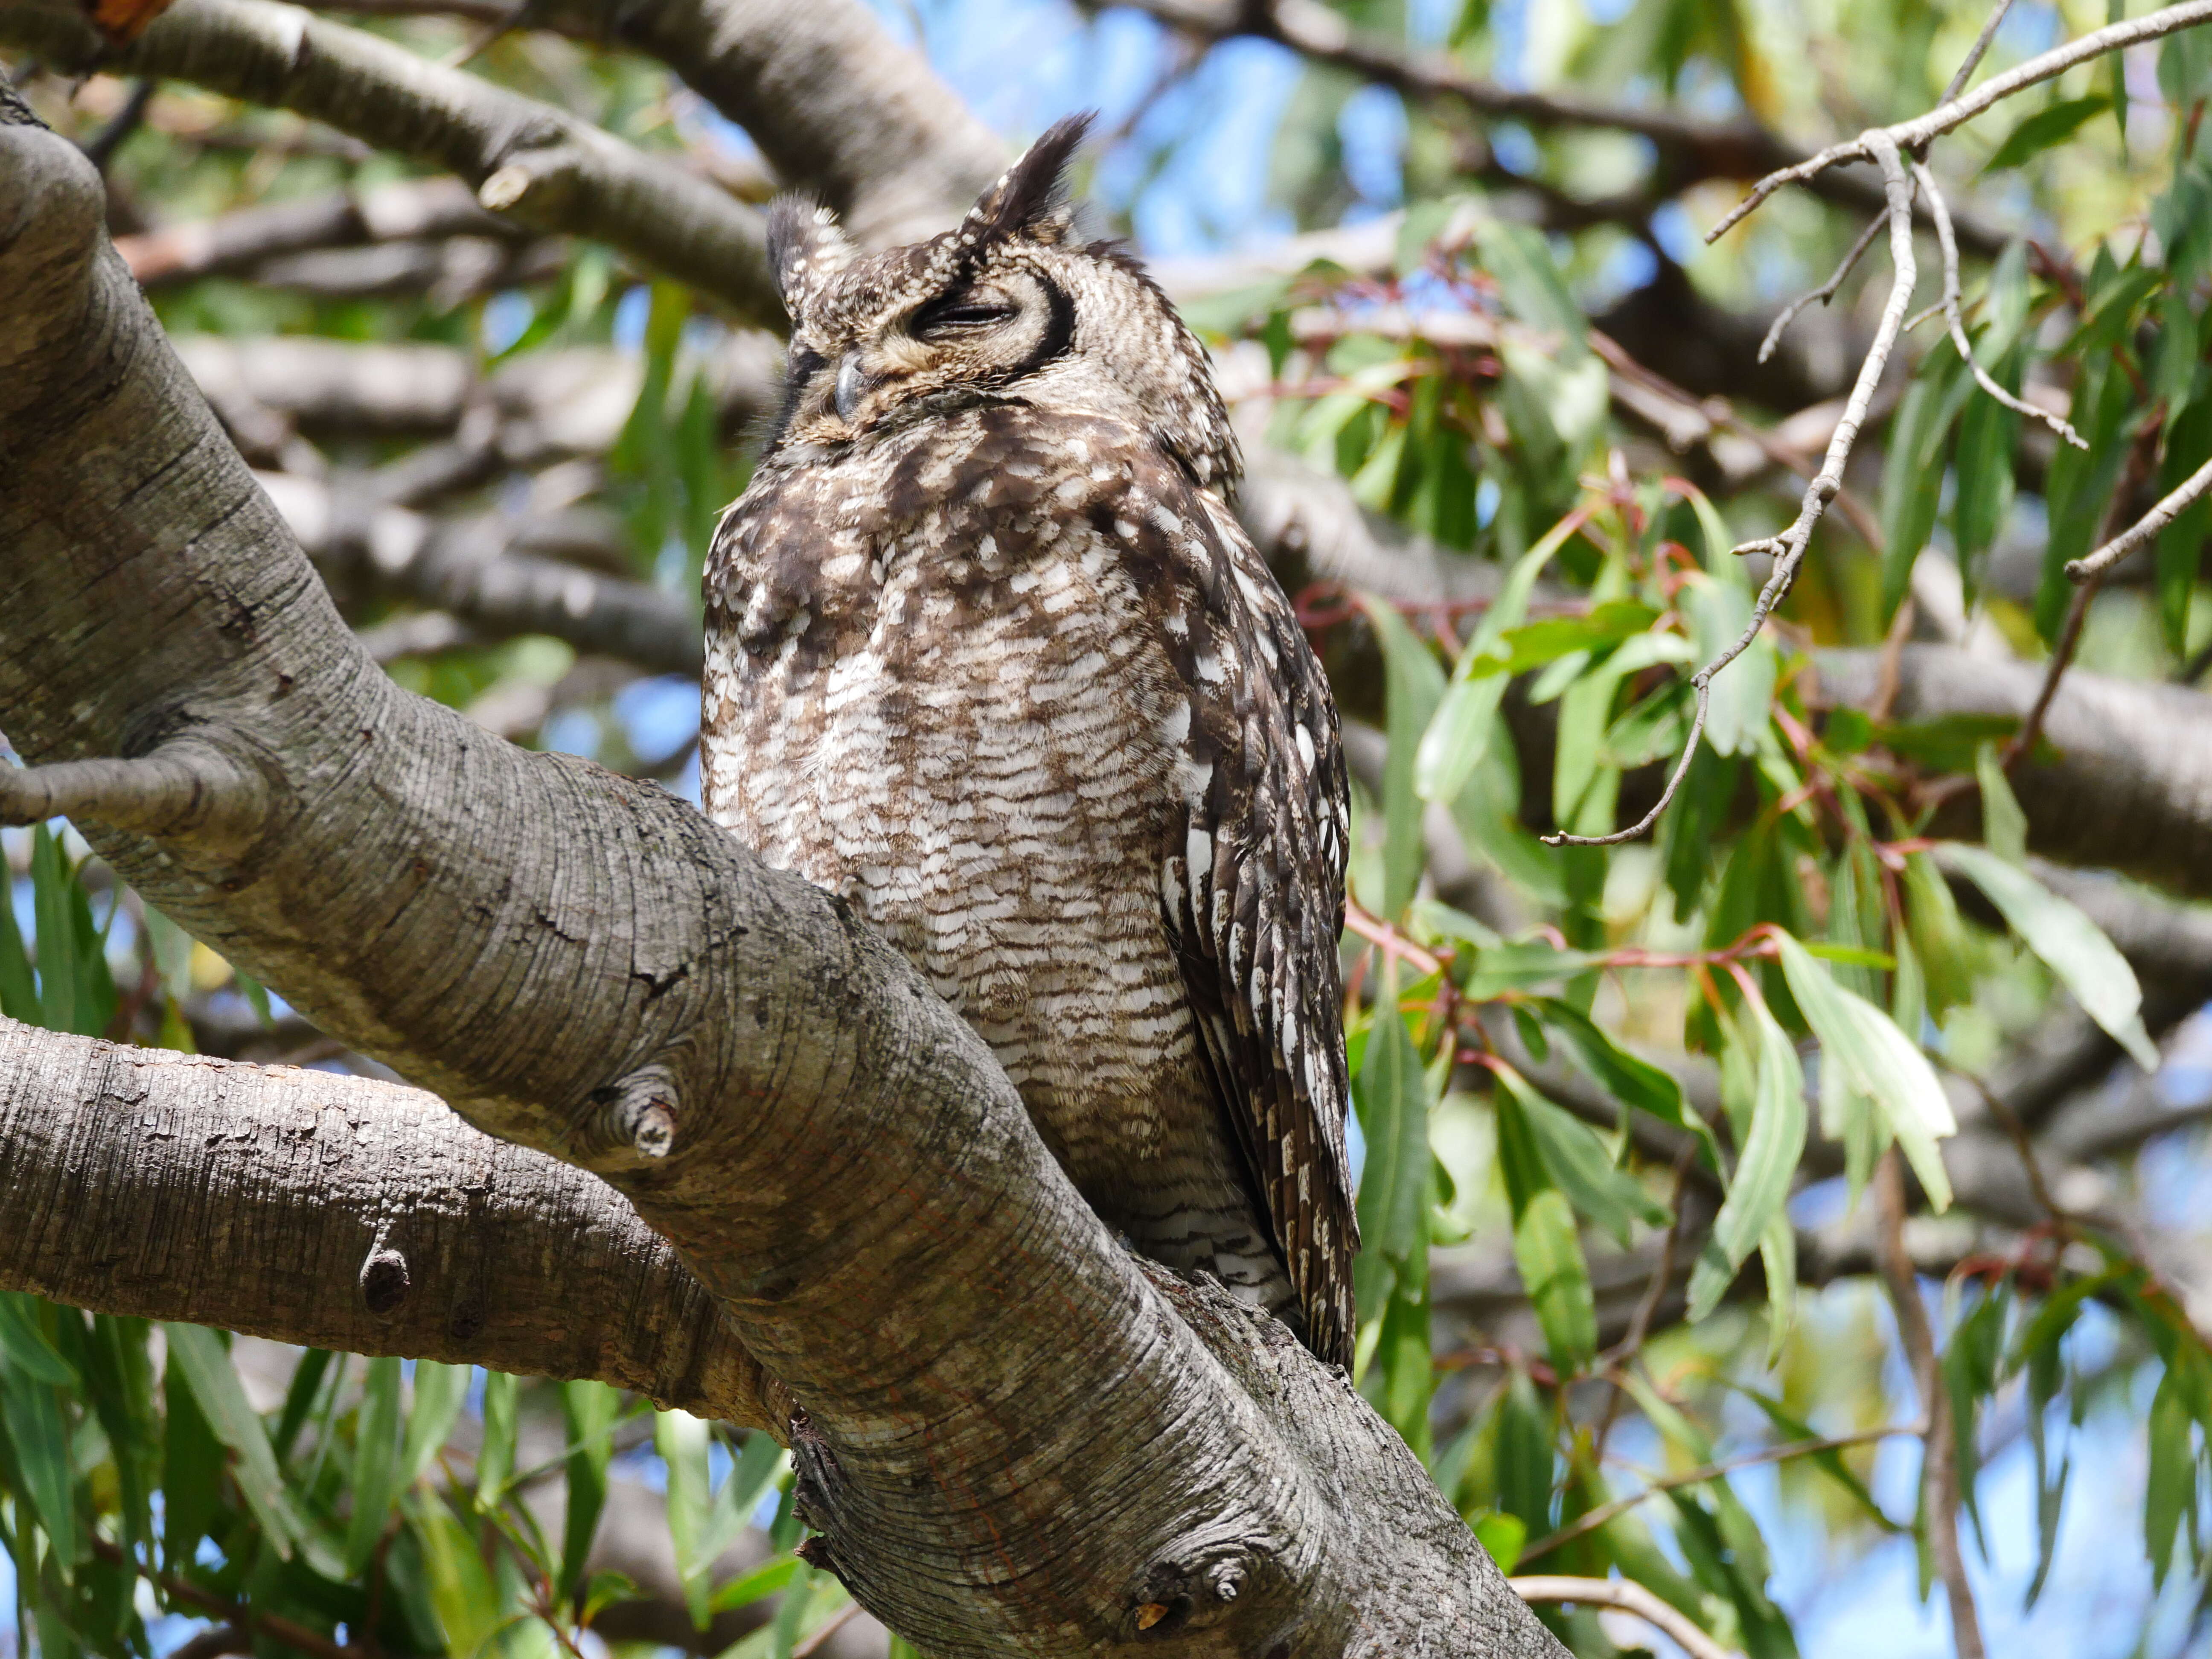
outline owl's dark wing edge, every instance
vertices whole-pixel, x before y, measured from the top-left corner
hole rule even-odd
[[[1349,1367],[1356,1334],[1352,1268],[1359,1246],[1344,1129],[1348,1103],[1339,958],[1348,836],[1347,787],[1336,713],[1324,676],[1281,589],[1225,506],[1186,483],[1174,515],[1199,532],[1170,563],[1196,588],[1182,621],[1162,634],[1193,708],[1182,771],[1186,799],[1164,851],[1163,903],[1218,1102],[1232,1124],[1305,1318],[1307,1345],[1321,1358]]]

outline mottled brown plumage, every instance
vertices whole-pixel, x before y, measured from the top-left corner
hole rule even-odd
[[[1055,127],[946,234],[861,258],[818,210],[781,204],[771,218],[775,253],[794,326],[786,404],[750,486],[720,526],[709,564],[702,764],[707,811],[767,858],[848,897],[921,968],[994,1048],[1048,1143],[1087,1200],[1144,1253],[1185,1272],[1201,1268],[1297,1324],[1318,1354],[1349,1363],[1356,1230],[1343,1141],[1346,1093],[1337,956],[1346,844],[1346,783],[1333,702],[1290,605],[1228,508],[1241,462],[1202,350],[1134,263],[1112,246],[1076,244],[1059,178],[1082,123]]]

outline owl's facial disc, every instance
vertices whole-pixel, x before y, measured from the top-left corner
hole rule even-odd
[[[1074,303],[1051,276],[1024,265],[985,270],[957,288],[890,317],[849,344],[836,356],[831,403],[841,422],[853,437],[908,414],[939,413],[967,396],[1008,392],[1024,377],[1067,351],[1074,330]]]

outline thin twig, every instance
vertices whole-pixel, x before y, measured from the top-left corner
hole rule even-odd
[[[860,1605],[854,1601],[820,1626],[805,1639],[792,1649],[792,1659],[808,1659],[820,1652],[840,1631],[862,1612]]]
[[[1775,319],[1759,348],[1756,361],[1762,364],[1770,360],[1790,322],[1816,301],[1826,307],[1887,222],[1887,212],[1872,218],[1826,283],[1789,303]]]
[[[2032,752],[2062,680],[2072,661],[2082,635],[2089,606],[2116,561],[2107,561],[2081,579],[2070,603],[2038,695],[2026,720],[2002,754],[2002,764],[2008,771]],[[2139,487],[2152,464],[2158,431],[2157,422],[2152,421],[2137,434],[2129,463],[2108,506],[2100,531],[2107,537],[2122,507]]]
[[[1910,1362],[1926,1421],[1923,1487],[1930,1552],[1948,1591],[1957,1659],[1984,1659],[1978,1620],[1959,1541],[1956,1516],[1960,1500],[1955,1441],[1932,1329],[1919,1293],[1917,1274],[1902,1242],[1905,1205],[1900,1156],[1893,1146],[1884,1153],[1873,1176],[1878,1206],[1875,1252],[1895,1311],[1900,1338]]]
[[[253,1629],[316,1659],[360,1659],[359,1650],[339,1644],[291,1620],[236,1604],[189,1583],[159,1572],[106,1539],[95,1535],[89,1540],[93,1553],[112,1564],[131,1569],[159,1588],[171,1601],[188,1605],[228,1624]]]
[[[2000,763],[2008,772],[2033,750],[2063,678],[2072,660],[2084,626],[2089,605],[2105,580],[2100,574],[2089,579],[2075,590],[2037,696],[2029,713],[2002,752]]]
[[[2040,421],[2071,446],[2086,451],[2090,446],[2066,418],[2022,399],[2002,387],[1977,361],[1964,327],[1960,296],[1960,256],[1948,206],[1934,177],[1924,163],[1914,162],[1912,169],[1916,180],[1927,198],[1937,235],[1943,271],[1941,307],[1947,319],[1950,338],[1982,390],[2009,410]],[[2212,465],[2208,465],[2207,477],[2212,479]]]
[[[2054,1221],[2070,1224],[2074,1217],[2057,1203],[2046,1182],[2030,1132],[2012,1107],[1980,1076],[1937,1054],[1931,1056],[1938,1065],[1966,1082],[1977,1091],[1989,1112],[2012,1140],[2021,1159],[2030,1188],[2039,1203]]]
[[[2069,562],[2063,568],[2068,578],[2078,583],[2086,583],[2098,578],[2166,526],[2212,486],[2212,459],[2208,461],[2134,525],[2085,558]]]
[[[1686,1138],[1675,1160],[1670,1221],[1663,1237],[1658,1261],[1632,1315],[1630,1325],[1620,1345],[1605,1358],[1604,1375],[1615,1377],[1638,1354],[1647,1338],[1652,1322],[1671,1281],[1685,1218],[1685,1200],[1690,1168],[1698,1145],[1693,1138]],[[1601,1462],[1625,1392],[1617,1387],[1607,1393],[1607,1402],[1592,1440],[1592,1462]]]
[[[1706,241],[1715,240],[1786,184],[1809,179],[1841,163],[1881,160],[1873,143],[1879,137],[1897,149],[1917,152],[1931,140],[1958,127],[2014,94],[2063,74],[2081,63],[2212,20],[2212,0],[2187,0],[2136,20],[2112,24],[2040,55],[1987,82],[1970,94],[1948,101],[1919,118],[1869,131],[1830,147],[1801,162],[1766,175],[1706,234]]]
[[[1658,1493],[1719,1479],[1741,1469],[1845,1449],[1890,1437],[1920,1437],[1925,1433],[1925,1425],[1892,1425],[1839,1436],[1784,1443],[1656,1479],[1640,1490],[1595,1508],[1567,1525],[1526,1547],[1517,1559],[1521,1563],[1531,1560],[1597,1528]]]
[[[1614,1607],[1634,1614],[1672,1638],[1695,1659],[1736,1659],[1734,1654],[1671,1605],[1635,1581],[1559,1576],[1533,1576],[1510,1577],[1508,1584],[1527,1601],[1565,1602]]]
[[[156,78],[146,76],[135,82],[125,103],[107,125],[82,146],[83,154],[103,175],[118,149],[142,125],[158,86]]]
[[[1955,72],[1938,103],[1946,105],[1958,97],[1983,58],[2011,7],[2012,0],[1998,0],[1976,40]]]
[[[1896,342],[1917,278],[1911,214],[1912,185],[1897,148],[1884,131],[1864,134],[1864,142],[1882,168],[1893,271],[1892,289],[1876,333],[1823,459],[1822,466],[1806,488],[1796,520],[1783,535],[1746,543],[1734,550],[1738,556],[1763,550],[1773,554],[1774,565],[1755,602],[1747,627],[1734,643],[1692,677],[1697,708],[1688,739],[1657,803],[1635,825],[1607,836],[1588,837],[1559,833],[1542,837],[1547,845],[1608,846],[1638,838],[1648,831],[1671,802],[1695,757],[1708,714],[1711,680],[1753,645],[1770,615],[1789,592],[1806,556],[1813,530],[1842,486],[1844,468]]]

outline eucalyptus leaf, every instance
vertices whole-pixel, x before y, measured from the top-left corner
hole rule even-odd
[[[2142,1019],[2142,989],[2130,964],[2092,920],[2070,902],[2049,890],[2024,869],[1984,848],[1961,843],[1943,843],[1937,850],[1939,862],[1972,880],[2032,951],[2066,987],[2083,1009],[2148,1073],[2156,1073],[2160,1060]]]
[[[1956,1133],[1956,1121],[1939,1079],[1921,1051],[1882,1011],[1835,982],[1827,970],[1793,937],[1778,930],[1775,935],[1785,977],[1794,1000],[1822,1044],[1823,1088],[1844,1087],[1872,1103],[1881,1115],[1881,1127],[1894,1135],[1936,1211],[1948,1208],[1952,1191],[1936,1140]]]

